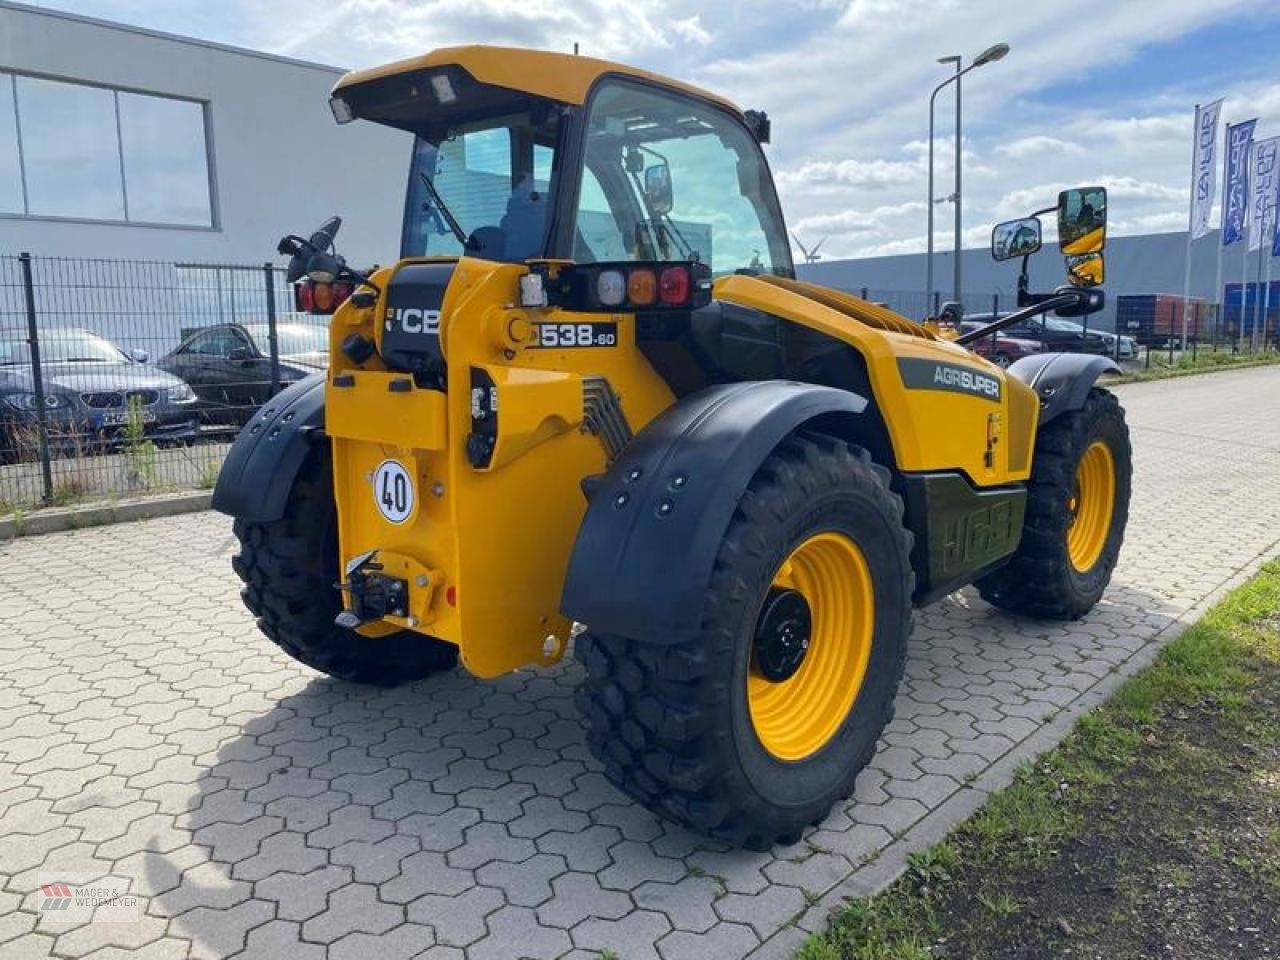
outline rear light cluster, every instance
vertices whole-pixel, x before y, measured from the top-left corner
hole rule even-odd
[[[295,309],[299,312],[322,315],[328,315],[334,313],[340,305],[350,297],[354,290],[354,285],[349,282],[319,282],[308,279],[304,279],[294,283],[294,297]]]
[[[710,301],[712,284],[709,266],[696,262],[629,262],[581,264],[561,268],[557,277],[544,279],[549,303],[571,310],[635,312],[659,310],[688,310],[704,306]]]

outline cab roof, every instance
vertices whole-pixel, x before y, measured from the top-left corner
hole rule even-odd
[[[519,48],[482,45],[467,45],[437,49],[422,56],[402,60],[372,68],[350,72],[340,79],[333,89],[335,95],[366,83],[404,74],[415,73],[435,67],[459,66],[479,82],[565,103],[583,105],[592,85],[603,75],[616,75],[641,79],[712,102],[742,117],[742,111],[729,100],[689,84],[622,64],[583,56]]]

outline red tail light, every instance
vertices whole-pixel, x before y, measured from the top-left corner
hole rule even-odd
[[[354,291],[353,284],[346,282],[316,282],[309,279],[304,279],[294,283],[294,295],[295,309],[299,312],[321,315],[331,315]]]
[[[674,266],[663,270],[660,277],[659,288],[659,295],[662,302],[668,305],[682,305],[688,301],[690,290],[690,274],[688,268],[683,266]]]
[[[621,261],[573,265],[558,268],[553,276],[548,268],[537,265],[532,271],[541,276],[548,303],[571,310],[589,312],[641,312],[696,309],[710,303],[712,286],[710,267],[699,262],[641,261]]]

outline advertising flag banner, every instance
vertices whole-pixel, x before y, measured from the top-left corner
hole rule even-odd
[[[1222,244],[1228,246],[1243,239],[1249,205],[1248,188],[1249,164],[1253,134],[1257,119],[1227,126],[1223,207]]]
[[[1219,99],[1211,104],[1196,107],[1193,170],[1193,195],[1191,211],[1191,240],[1199,239],[1209,232],[1209,219],[1215,191],[1215,151],[1220,113],[1223,100]]]
[[[1272,199],[1272,234],[1270,239],[1272,246],[1272,257],[1280,257],[1280,176],[1276,176],[1276,191]]]
[[[1255,142],[1254,149],[1252,181],[1251,220],[1248,251],[1257,251],[1261,246],[1264,238],[1271,240],[1277,168],[1277,155],[1280,150],[1280,136]]]

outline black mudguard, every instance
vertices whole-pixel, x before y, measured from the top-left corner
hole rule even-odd
[[[1108,372],[1120,374],[1122,369],[1109,357],[1091,354],[1065,353],[1043,353],[1022,358],[1008,367],[1008,373],[1036,391],[1041,400],[1040,425],[1044,425],[1063,413],[1082,408],[1092,387],[1100,375]]]
[[[212,498],[212,508],[235,518],[253,522],[268,522],[280,519],[295,478],[316,435],[323,432],[326,373],[320,371],[297,382],[263,405],[241,431],[224,461]]]
[[[806,424],[818,430],[833,418],[857,417],[867,407],[867,399],[853,392],[798,382],[767,380],[710,387],[682,399],[642,429],[604,476],[590,485],[590,504],[577,537],[562,596],[562,612],[598,633],[611,633],[655,643],[676,643],[697,633],[715,558],[738,502],[760,465],[787,435]]]

